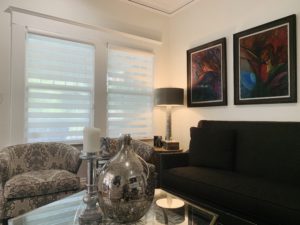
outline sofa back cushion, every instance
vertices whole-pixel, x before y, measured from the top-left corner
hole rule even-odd
[[[300,185],[300,179],[296,179],[300,176],[300,122],[267,122],[245,121],[200,121],[198,126],[210,129],[231,129],[236,130],[236,162],[235,167],[238,172],[254,176],[257,176],[281,182],[285,182],[293,184]]]
[[[213,168],[217,168],[221,169],[232,170],[234,165],[234,160],[235,138],[235,132],[232,130],[212,130],[201,128],[197,128],[193,127],[190,129],[191,137],[189,149],[190,152],[189,157],[189,164],[192,166],[203,166]]]
[[[296,184],[300,185],[300,129],[291,128],[288,129],[280,128],[267,129],[269,128],[254,130],[244,130],[240,131],[237,137],[237,145],[239,150],[237,157],[237,170],[244,173],[267,178],[274,180]]]

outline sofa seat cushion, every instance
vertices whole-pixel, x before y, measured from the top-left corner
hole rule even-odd
[[[206,200],[222,207],[231,209],[254,218],[263,218],[267,221],[273,220],[274,224],[300,224],[300,191],[299,187],[286,184],[277,183],[258,178],[249,177],[229,171],[199,167],[179,167],[164,171],[162,175],[162,187],[172,187],[173,190],[182,194],[188,193],[188,197],[193,198]]]
[[[76,175],[68,171],[64,170],[41,170],[37,171],[33,171],[25,173],[20,174],[13,177],[7,181],[4,187],[4,197],[7,199],[12,199],[43,195],[55,193],[65,191],[75,190],[80,188],[80,184],[79,179]]]

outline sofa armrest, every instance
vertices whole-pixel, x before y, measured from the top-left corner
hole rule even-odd
[[[160,172],[163,170],[177,167],[181,167],[188,166],[189,158],[189,154],[188,152],[185,152],[181,153],[163,153],[159,155],[160,159]]]
[[[0,151],[0,172],[1,170],[0,177],[0,190],[2,186],[3,187],[6,182],[10,177],[10,162],[11,162],[9,153],[4,151]]]

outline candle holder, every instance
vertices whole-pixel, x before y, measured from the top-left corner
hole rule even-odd
[[[86,152],[88,153],[83,153],[80,155],[80,159],[87,160],[87,190],[85,196],[83,197],[83,201],[85,204],[85,206],[83,210],[80,214],[78,220],[80,225],[97,225],[101,223],[103,217],[103,213],[100,208],[96,203],[98,202],[97,187],[95,183],[95,173],[96,171],[95,166],[95,162],[98,157],[100,157],[95,153],[97,152]]]

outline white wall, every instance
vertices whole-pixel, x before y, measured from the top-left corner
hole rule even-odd
[[[11,113],[11,77],[10,68],[11,46],[11,25],[10,14],[4,11],[10,6],[12,6],[56,17],[99,27],[108,28],[117,31],[123,32],[157,42],[161,42],[163,44],[152,44],[148,49],[153,48],[156,54],[156,67],[155,71],[156,75],[155,82],[155,86],[162,84],[167,82],[166,77],[167,65],[165,61],[168,51],[168,36],[169,18],[161,15],[130,5],[118,0],[25,0],[1,0],[0,3],[0,92],[0,147],[12,144],[14,137],[10,137],[11,129],[11,124],[14,119],[12,115],[17,115],[22,118],[24,113],[20,112]],[[95,125],[101,127],[101,122],[105,123],[99,119],[105,110],[105,106],[99,105],[99,99],[103,90],[96,90],[95,104]],[[105,69],[96,75],[96,80],[101,81],[100,77],[106,76]],[[139,45],[139,40],[131,40],[132,45]],[[115,41],[122,43],[122,38],[118,41],[116,37]],[[102,62],[98,62],[104,66],[106,65]],[[146,46],[144,42],[140,46]]]
[[[8,14],[3,12],[5,10],[9,0],[2,0],[0,3],[0,28],[1,32],[0,39],[0,146],[6,145],[9,141],[10,123],[10,66],[9,68],[10,62],[10,18]]]
[[[297,62],[299,72],[300,58],[299,50],[300,40],[300,0],[254,0],[250,1],[240,0],[212,0],[208,1],[198,1],[190,7],[171,17],[170,21],[169,66],[170,70],[168,74],[171,86],[187,88],[186,50],[218,39],[224,37],[227,39],[227,60],[228,106],[188,108],[177,109],[173,114],[173,134],[175,139],[179,140],[181,145],[184,149],[188,149],[189,137],[189,128],[192,126],[197,126],[197,122],[202,119],[227,120],[264,120],[287,121],[300,121],[300,103],[278,104],[248,105],[233,105],[233,99],[234,95],[233,88],[233,34],[292,14],[297,14],[297,40],[298,44],[297,53],[298,57]],[[300,80],[298,76],[298,94],[300,91]]]
[[[162,45],[157,48],[155,87],[173,86],[186,88],[187,84],[186,65],[186,50],[223,37],[227,37],[227,62],[228,96],[228,106],[192,108],[181,107],[173,110],[173,135],[175,139],[179,140],[182,147],[187,150],[189,141],[189,127],[196,126],[199,119],[248,120],[267,120],[300,121],[300,103],[292,104],[247,105],[235,106],[233,102],[233,34],[246,29],[292,14],[297,14],[297,41],[299,46],[300,30],[299,24],[300,0],[254,0],[250,1],[240,0],[230,0],[224,1],[220,0],[202,1],[198,0],[190,6],[171,17],[168,17],[130,5],[118,0],[0,0],[0,127],[0,147],[10,144],[9,136],[10,132],[11,111],[10,68],[10,51],[11,37],[10,14],[3,11],[8,7],[13,6],[61,18],[96,26],[108,28],[151,39],[161,41]],[[156,135],[165,135],[165,110],[155,108],[154,113]],[[300,86],[300,79],[298,79],[298,94]],[[101,111],[101,105],[97,109]],[[300,57],[297,62],[299,66]],[[97,76],[104,76],[104,73]],[[299,57],[299,47],[297,51]],[[19,116],[23,116],[21,112]]]

